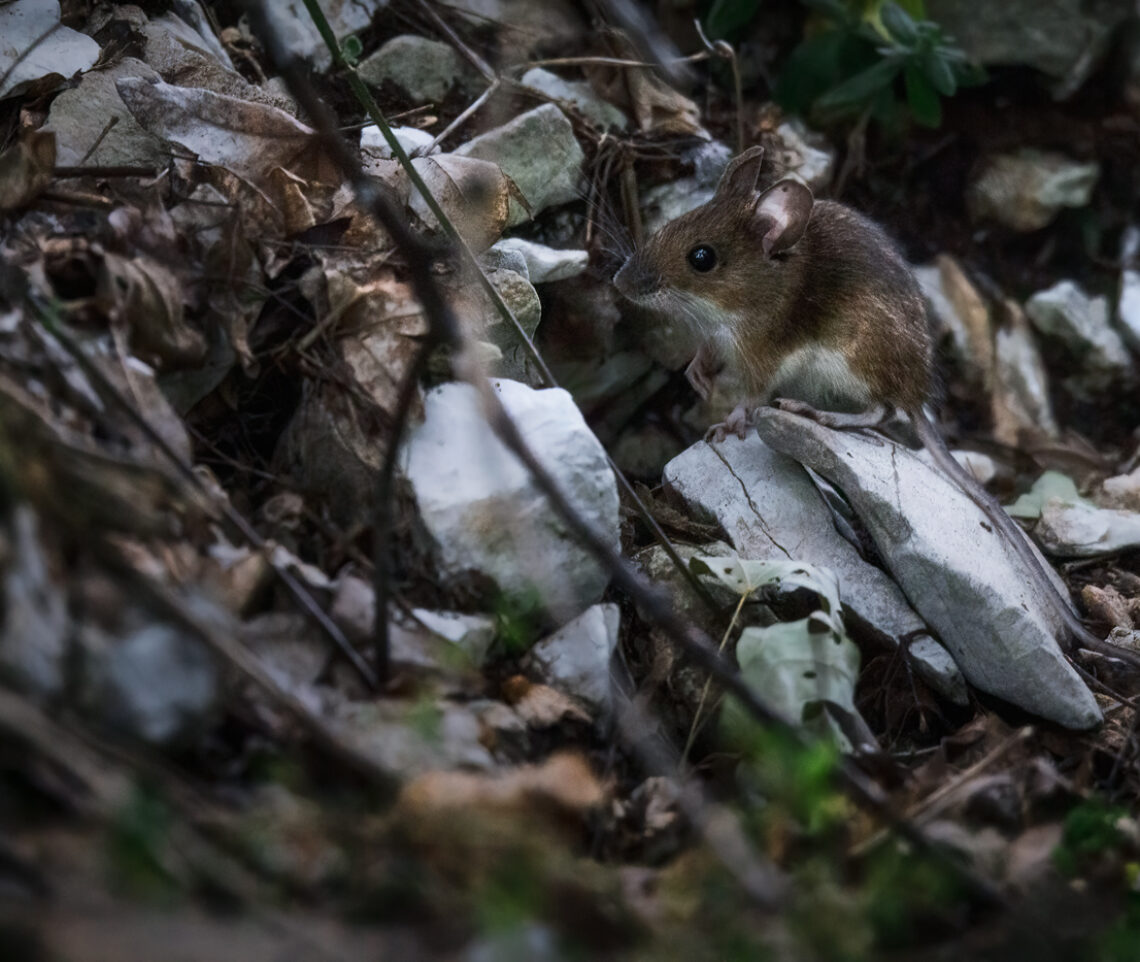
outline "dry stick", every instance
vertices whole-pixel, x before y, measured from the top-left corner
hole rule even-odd
[[[719,40],[714,43],[709,40],[699,19],[694,19],[694,26],[700,38],[710,55],[714,55],[729,61],[734,83],[734,98],[736,111],[736,152],[741,154],[744,150],[744,130],[743,109],[742,82],[738,63],[734,49],[727,41]]]
[[[685,622],[673,611],[666,596],[626,563],[594,528],[580,516],[524,441],[485,377],[471,377],[470,382],[480,393],[487,419],[497,437],[527,469],[558,515],[583,545],[610,574],[615,585],[633,599],[647,619],[661,628],[675,645],[705,671],[717,678],[754,719],[779,729],[801,744],[805,737],[759,698],[703,631]],[[287,56],[260,3],[252,2],[246,6],[255,33],[260,37],[270,58],[344,172],[359,189],[358,197],[406,253],[412,285],[440,344],[455,346],[462,341],[458,320],[440,290],[431,269],[431,250],[413,233],[393,203],[360,173],[359,166],[338,135],[334,118],[313,89],[295,57]],[[837,762],[836,777],[853,802],[879,816],[899,835],[918,850],[940,857],[941,853],[917,827],[898,816],[883,791],[847,757]],[[956,861],[942,859],[972,894],[989,905],[1000,906],[1006,902],[993,884]],[[317,9],[325,36],[328,43],[331,31]],[[304,0],[311,13],[316,0]],[[428,191],[424,202],[435,203]],[[398,144],[394,148],[406,157]]]
[[[1022,743],[1034,734],[1033,727],[1026,726],[1011,734],[982,758],[952,778],[929,795],[919,801],[906,813],[906,817],[912,819],[929,819],[942,811],[949,802],[953,801],[954,793],[998,760],[1012,748]],[[860,856],[876,847],[885,837],[885,832],[879,831],[866,839],[851,850],[851,855]]]
[[[422,150],[422,155],[430,155],[434,149],[487,103],[487,102],[501,87],[500,81],[496,79],[486,88],[482,94],[463,111],[442,131],[438,134],[426,148]]]
[[[33,300],[39,318],[59,341],[104,398],[108,399],[126,415],[166,457],[193,488],[203,494],[211,505],[218,507],[228,522],[256,549],[265,553],[275,573],[302,608],[335,644],[370,689],[374,691],[378,688],[377,676],[303,585],[285,568],[272,562],[267,550],[268,543],[228,501],[214,498],[190,464],[166,440],[88,357],[60,321],[53,305],[43,305]]]
[[[86,177],[111,178],[129,177],[152,178],[158,176],[158,169],[151,167],[120,165],[109,165],[105,166],[91,165],[89,166],[56,166],[53,170],[53,176],[58,179]]]

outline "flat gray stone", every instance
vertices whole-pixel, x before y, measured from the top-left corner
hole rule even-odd
[[[584,155],[567,117],[554,104],[545,104],[516,117],[508,123],[485,133],[460,146],[454,153],[495,162],[511,178],[522,193],[531,209],[530,214],[512,197],[508,225],[513,226],[528,220],[546,208],[579,199],[579,186]]]
[[[411,99],[418,102],[440,102],[453,87],[472,88],[477,85],[478,75],[474,69],[450,44],[414,35],[400,35],[389,40],[359,64],[358,73],[365,82],[372,86],[378,86],[385,81],[393,83]]]
[[[85,164],[113,166],[124,164],[163,167],[170,162],[171,147],[165,140],[145,129],[134,117],[117,90],[116,82],[126,77],[158,82],[161,76],[146,64],[133,58],[126,58],[108,69],[86,73],[76,87],[62,92],[53,100],[44,129],[55,133],[57,142],[57,164],[76,165],[86,156]],[[114,117],[117,122],[107,130],[108,125]]]
[[[1034,592],[1032,577],[1014,549],[995,533],[979,508],[950,481],[931,469],[914,453],[883,438],[830,430],[812,421],[766,407],[756,413],[757,430],[769,444],[817,472],[841,489],[866,527],[894,577],[921,616],[935,630],[971,684],[1038,715],[1074,729],[1087,729],[1101,722],[1101,714],[1094,697],[1065,658],[1057,641],[1064,629],[1050,604]]]

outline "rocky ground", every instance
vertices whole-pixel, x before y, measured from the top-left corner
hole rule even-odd
[[[1063,593],[1098,637],[1140,651],[1140,25],[1128,4],[1001,4],[767,5],[759,17],[748,2],[592,8],[556,1],[326,2],[316,22],[302,2],[249,8],[182,0],[158,8],[15,0],[0,7],[0,941],[9,959],[744,959],[1135,958],[1140,754],[1133,703],[1140,677],[1124,656],[1075,650],[1023,559],[921,451],[877,435],[833,431],[784,411],[763,410],[745,439],[701,440],[739,397],[727,375],[703,401],[682,374],[697,345],[683,325],[622,303],[609,279],[636,242],[709,197],[737,148],[760,143],[772,168],[869,213],[900,240],[927,297],[943,379],[936,420],[960,460],[1032,535]]]

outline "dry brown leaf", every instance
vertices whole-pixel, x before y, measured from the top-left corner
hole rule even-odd
[[[711,137],[700,124],[700,111],[696,103],[669,86],[648,67],[589,66],[585,69],[590,83],[601,96],[615,105],[633,113],[641,132],[668,135],[697,136],[707,140]],[[635,61],[641,60],[636,48],[620,31],[608,30],[605,37],[613,57]]]
[[[479,774],[451,771],[430,772],[416,778],[403,789],[397,804],[405,812],[415,816],[476,808],[484,810],[530,810],[538,803],[569,814],[582,815],[603,802],[603,788],[584,759],[576,753],[559,753],[537,766],[523,766],[491,774]]]
[[[50,185],[56,160],[55,134],[44,131],[25,131],[16,143],[0,154],[0,211],[12,211],[26,206]]]
[[[98,256],[96,298],[108,318],[125,324],[132,332],[132,342],[136,349],[152,354],[171,366],[192,364],[202,359],[206,351],[206,343],[203,335],[187,324],[184,317],[182,284],[173,271],[154,260],[139,254],[127,257],[93,248],[92,252]]]
[[[522,675],[514,675],[503,684],[503,697],[530,727],[535,729],[550,728],[563,723],[591,724],[590,715],[572,698],[548,686],[531,682]]]
[[[495,163],[471,157],[448,154],[439,154],[430,157],[414,158],[412,163],[437,202],[460,234],[476,253],[483,251],[498,239],[507,225],[510,196],[519,196],[518,189]],[[412,190],[409,196],[409,206],[412,212],[431,229],[440,228],[437,220],[418,191]]]

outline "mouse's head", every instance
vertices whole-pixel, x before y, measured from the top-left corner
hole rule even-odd
[[[626,263],[613,278],[619,292],[635,303],[653,310],[678,314],[703,327],[719,324],[727,317],[755,308],[757,297],[785,286],[780,282],[790,269],[783,255],[801,239],[810,218],[813,202],[811,190],[795,179],[782,179],[761,193],[756,190],[763,157],[763,147],[753,147],[733,160],[726,169],[711,201],[663,225]]]

